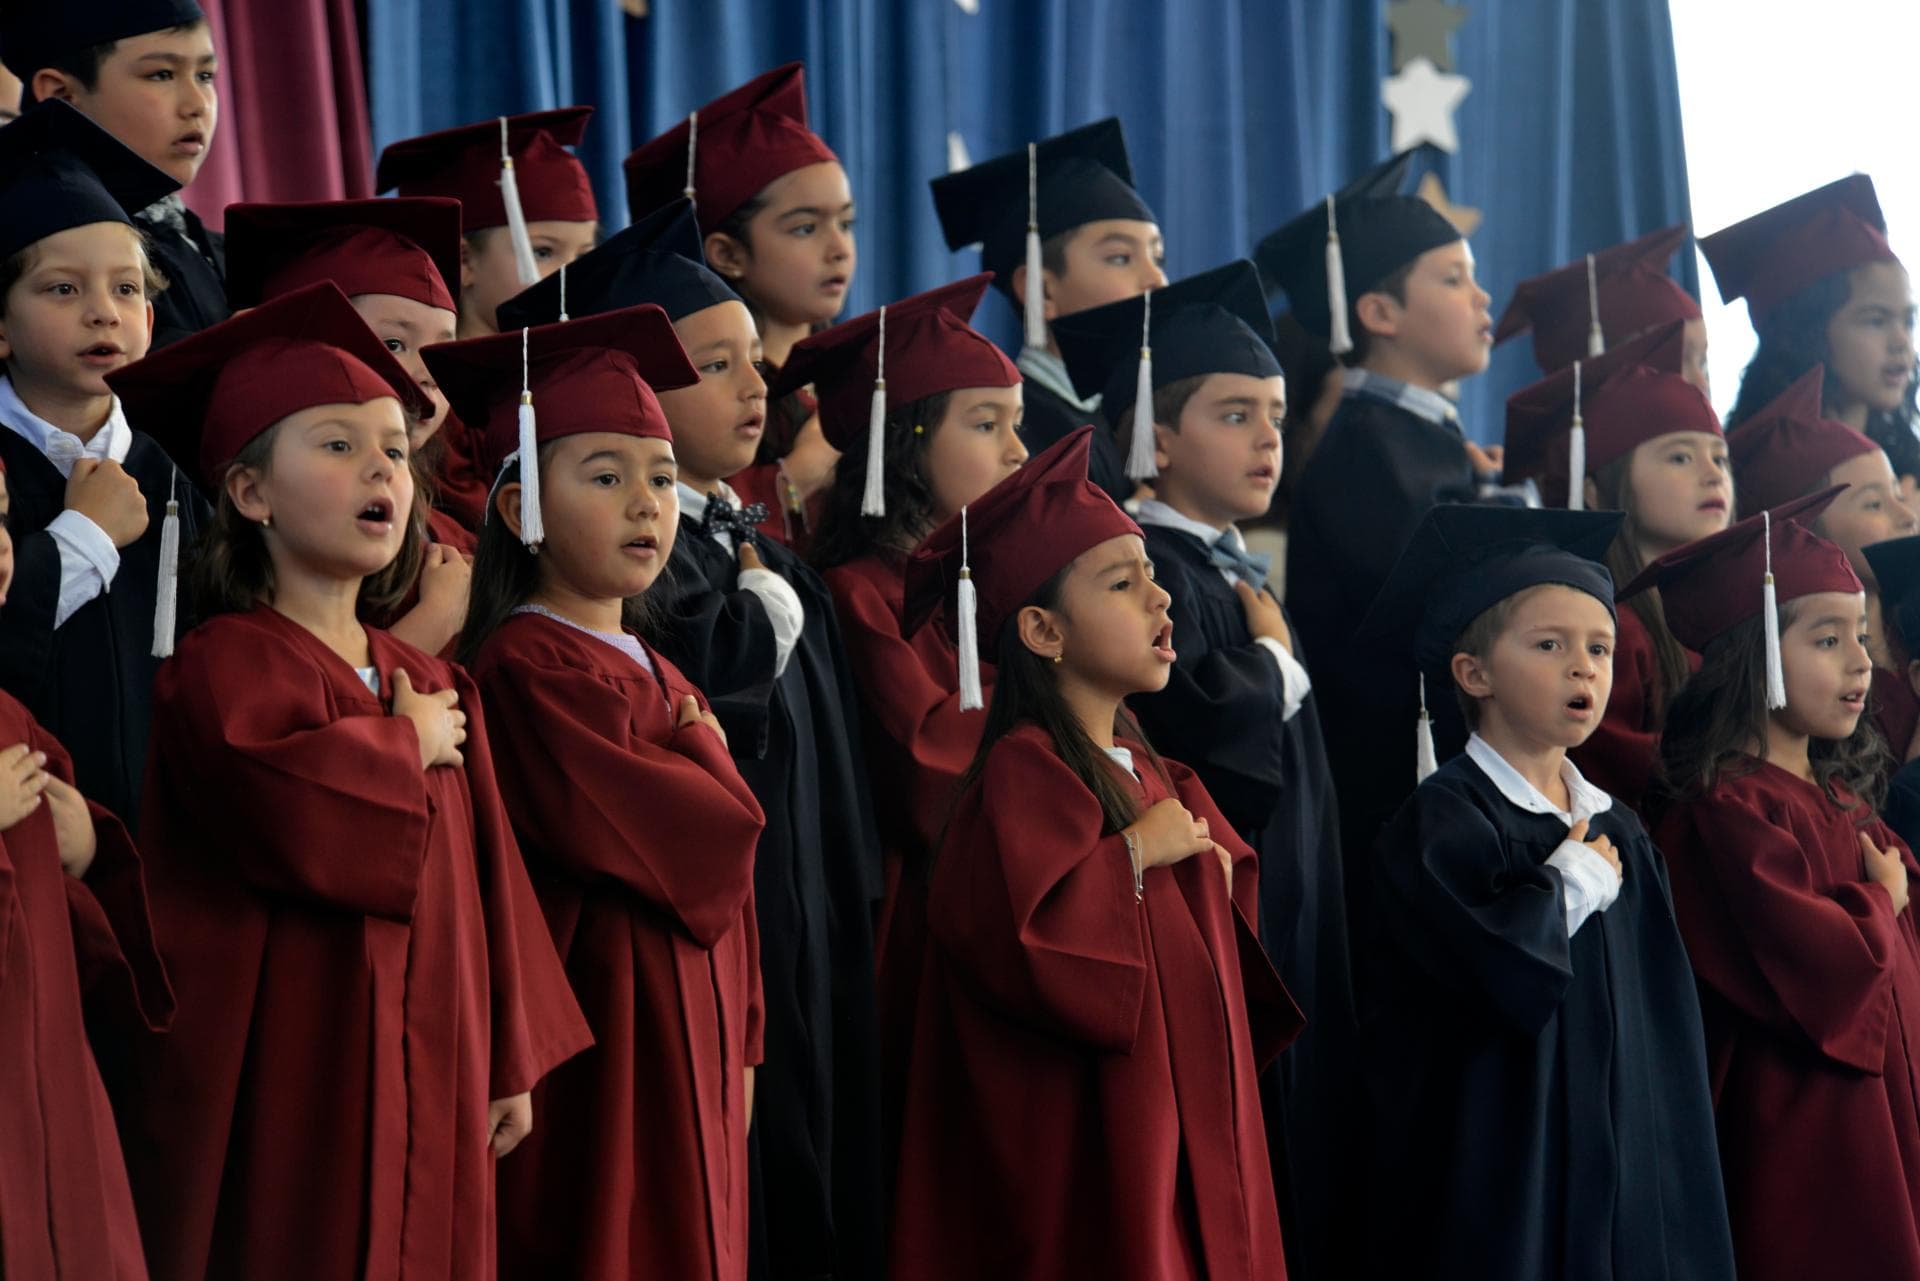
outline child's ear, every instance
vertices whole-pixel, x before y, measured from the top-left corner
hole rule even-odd
[[[476,274],[471,263],[472,255],[470,237],[462,236],[459,243],[460,261],[460,286],[463,293],[472,288],[475,282]]]
[[[1157,422],[1154,424],[1155,444],[1154,456],[1156,469],[1161,472],[1166,472],[1172,469],[1172,460],[1168,445],[1169,441],[1178,435],[1177,427]]]
[[[228,472],[225,482],[225,490],[235,509],[242,518],[254,524],[264,524],[271,518],[271,507],[261,487],[261,474],[257,469],[250,467],[237,467]]]
[[[1490,698],[1493,694],[1490,677],[1481,659],[1469,653],[1461,652],[1453,655],[1450,661],[1450,672],[1454,683],[1470,697],[1480,699]]]
[[[1043,267],[1041,285],[1043,293],[1043,317],[1050,324],[1057,316],[1057,306],[1054,300],[1055,277],[1053,273]],[[1011,279],[1011,288],[1016,312],[1023,312],[1028,284],[1025,263],[1014,267]]]
[[[719,275],[730,281],[736,281],[742,278],[746,272],[748,257],[746,246],[736,238],[724,232],[715,231],[708,234],[704,242],[704,249],[708,263]]]
[[[1057,659],[1062,656],[1065,646],[1065,637],[1053,612],[1036,606],[1022,607],[1017,617],[1017,625],[1020,641],[1028,650],[1045,659]]]
[[[1355,314],[1361,325],[1369,333],[1389,338],[1397,336],[1402,308],[1388,293],[1372,291],[1361,295],[1354,304]]]
[[[1587,511],[1594,511],[1601,510],[1597,485],[1592,477],[1588,476],[1584,481],[1583,487],[1584,505]]]
[[[81,86],[78,80],[67,72],[52,68],[42,68],[35,72],[31,82],[33,97],[40,101],[55,98],[70,102],[74,100]]]
[[[493,499],[494,512],[503,522],[515,539],[520,539],[522,529],[521,512],[522,486],[520,482],[514,481],[500,486]]]

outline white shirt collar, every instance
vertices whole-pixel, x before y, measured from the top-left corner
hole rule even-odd
[[[1609,810],[1614,802],[1611,795],[1587,782],[1571,759],[1563,759],[1561,775],[1568,788],[1571,810],[1565,811],[1558,808],[1488,743],[1476,733],[1469,737],[1466,753],[1509,802],[1526,812],[1555,815],[1570,826]]]
[[[87,441],[38,417],[23,402],[7,377],[0,375],[0,422],[37,448],[63,476],[68,475],[74,463],[85,457],[124,463],[130,449],[132,436],[118,397],[114,397],[107,422]]]
[[[1044,348],[1024,346],[1018,355],[1016,365],[1026,379],[1038,383],[1073,407],[1085,412],[1098,412],[1103,397],[1099,394],[1083,399],[1077,393],[1062,359]]]
[[[1458,411],[1453,402],[1438,392],[1411,384],[1361,367],[1353,367],[1342,371],[1343,395],[1364,395],[1390,403],[1437,424],[1458,423]]]
[[[1133,513],[1137,522],[1144,525],[1149,524],[1186,533],[1198,538],[1209,547],[1223,539],[1238,550],[1245,550],[1244,537],[1238,527],[1230,524],[1223,530],[1193,519],[1157,499],[1145,499],[1136,504]]]
[[[676,486],[682,515],[698,522],[704,518],[708,504],[708,495],[682,482],[676,482]],[[721,480],[718,484],[719,495],[737,507],[741,505],[738,494],[725,482]]]

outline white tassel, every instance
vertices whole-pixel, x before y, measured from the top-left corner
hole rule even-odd
[[[1419,678],[1419,711],[1416,730],[1416,784],[1423,782],[1438,769],[1430,716],[1426,701],[1424,673]]]
[[[886,513],[884,486],[885,419],[887,406],[885,370],[886,306],[879,309],[876,367],[876,377],[871,399],[868,429],[868,449],[860,514],[867,517],[884,517]]]
[[[1586,256],[1590,317],[1590,327],[1588,339],[1588,357],[1592,358],[1603,355],[1606,349],[1605,337],[1601,324],[1597,289],[1595,259],[1590,252]]]
[[[176,468],[162,526],[151,655],[160,658],[170,657],[174,652],[177,617],[178,573],[180,534],[179,504],[173,493],[177,486],[177,472]]]
[[[1158,471],[1155,460],[1155,421],[1152,402],[1153,384],[1151,353],[1151,290],[1143,295],[1142,343],[1138,368],[1131,434],[1125,474],[1131,480],[1142,481],[1157,477]]]
[[[967,509],[963,506],[961,510],[962,558],[957,591],[957,634],[959,694],[959,706],[962,711],[981,710],[985,707],[980,670],[976,590],[971,578],[969,559]]]
[[[1783,710],[1787,704],[1781,649],[1776,586],[1771,567],[1771,512],[1763,512],[1763,538],[1765,542],[1765,575],[1763,587],[1763,621],[1765,650],[1767,707],[1771,710]]]
[[[1029,217],[1025,245],[1024,334],[1025,346],[1043,350],[1048,346],[1047,327],[1044,310],[1044,289],[1041,240],[1039,232],[1037,198],[1037,144],[1030,143],[1028,147],[1029,175]]]
[[[1572,420],[1569,443],[1569,486],[1567,502],[1568,511],[1584,511],[1584,490],[1586,475],[1586,437],[1582,414],[1582,363],[1576,360],[1572,366],[1574,383]]]
[[[559,281],[558,286],[559,297],[558,308],[558,321],[563,324],[569,321],[566,298],[566,279],[567,267],[564,263],[558,270]]]
[[[1330,316],[1329,350],[1336,356],[1351,352],[1353,347],[1348,318],[1348,308],[1342,251],[1337,230],[1334,196],[1330,195],[1326,199],[1328,230],[1325,267],[1328,283],[1328,301]]]
[[[517,411],[518,440],[517,455],[520,467],[521,497],[521,540],[528,548],[535,548],[545,540],[541,507],[536,418],[529,380],[529,330],[523,327],[523,386]]]
[[[507,118],[502,116],[499,120],[501,136],[501,176],[499,180],[519,282],[523,287],[535,284],[540,278],[517,185],[514,166],[509,149],[509,128]]]
[[[689,113],[688,128],[687,162],[685,184],[683,188],[683,196],[691,203],[697,204],[696,196],[695,167],[698,121],[698,110]]]

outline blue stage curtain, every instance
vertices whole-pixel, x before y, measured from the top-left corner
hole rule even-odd
[[[947,167],[950,133],[978,160],[1110,113],[1124,120],[1140,189],[1160,215],[1176,277],[1246,254],[1259,236],[1387,152],[1389,120],[1378,95],[1390,65],[1383,0],[978,0],[971,13],[956,0],[648,0],[646,17],[628,17],[617,0],[367,0],[369,87],[375,144],[489,116],[585,101],[599,107],[584,149],[608,230],[627,223],[618,163],[627,150],[718,93],[784,60],[806,61],[814,125],[846,162],[859,208],[859,266],[850,306],[861,310],[974,270],[974,255],[947,253],[924,184]],[[1456,116],[1461,151],[1433,158],[1454,202],[1478,208],[1486,219],[1472,241],[1497,313],[1518,280],[1586,252],[1686,217],[1688,205],[1675,64],[1666,0],[1474,0],[1455,38],[1456,67],[1474,86]],[[1524,339],[1499,350],[1490,373],[1465,385],[1463,418],[1478,439],[1499,440],[1504,395],[1536,374]],[[994,301],[982,321],[1000,339],[1014,338],[1012,310]],[[1695,285],[1689,254],[1682,279]]]

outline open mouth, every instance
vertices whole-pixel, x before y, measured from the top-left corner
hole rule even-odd
[[[83,349],[80,353],[80,357],[89,363],[98,363],[109,362],[120,359],[124,354],[123,350],[115,344],[102,342]]]
[[[1865,689],[1847,692],[1841,696],[1841,702],[1856,712],[1863,711],[1867,696]]]
[[[171,147],[177,154],[198,154],[205,150],[206,136],[204,132],[196,130],[184,134],[173,140]]]
[[[1593,699],[1588,695],[1581,694],[1575,696],[1567,701],[1566,706],[1569,712],[1577,716],[1583,717],[1592,712],[1594,706]]]
[[[734,429],[736,434],[758,436],[764,430],[764,414],[752,414],[737,423]]]
[[[1723,499],[1716,498],[1703,501],[1699,506],[1700,511],[1726,512],[1728,503]]]
[[[376,499],[365,505],[359,513],[357,519],[362,523],[383,526],[390,525],[393,515],[393,506],[389,499]]]
[[[845,275],[835,275],[827,278],[821,282],[820,288],[825,291],[842,291],[849,285],[849,277]]]
[[[1163,661],[1172,663],[1177,655],[1172,644],[1173,625],[1170,617],[1155,634],[1153,639],[1152,648],[1155,655]]]
[[[624,545],[623,550],[642,558],[649,558],[658,554],[659,546],[658,536],[651,534],[642,534],[630,540]]]
[[[1247,478],[1264,482],[1270,482],[1276,477],[1277,471],[1272,465],[1264,465],[1251,470]]]

